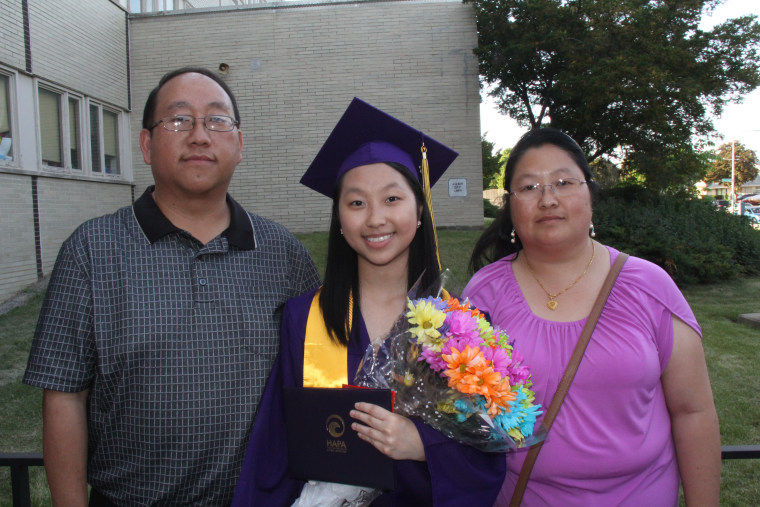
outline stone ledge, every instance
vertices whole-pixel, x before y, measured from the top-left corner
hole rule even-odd
[[[755,327],[760,328],[760,313],[750,313],[748,314],[740,314],[738,317],[738,322],[742,324],[746,324]]]

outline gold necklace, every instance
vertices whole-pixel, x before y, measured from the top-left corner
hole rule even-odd
[[[595,253],[595,246],[592,240],[592,255],[583,272],[568,286],[556,294],[551,294],[544,286],[537,277],[526,258],[526,264],[533,277],[549,298],[549,300],[546,304],[547,308],[553,311],[557,309],[558,305],[556,298],[570,289],[586,274],[594,259]]]

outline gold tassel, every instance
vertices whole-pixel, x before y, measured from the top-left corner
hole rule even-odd
[[[433,212],[433,211],[429,172],[429,166],[427,158],[427,149],[423,142],[421,147],[422,159],[422,175],[423,193],[424,193],[431,219],[435,244],[436,254],[439,270],[441,270],[441,265],[438,242],[437,234]]]
[[[422,175],[423,193],[424,193],[431,219],[431,223],[433,228],[433,232],[435,245],[437,263],[440,271],[442,270],[441,260],[440,259],[439,246],[433,211],[429,172],[429,167],[426,154],[427,150],[423,142],[421,147],[422,159]],[[444,300],[450,299],[450,294],[441,286],[441,295]]]

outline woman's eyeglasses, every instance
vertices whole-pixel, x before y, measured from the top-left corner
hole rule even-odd
[[[587,181],[574,178],[561,178],[549,184],[543,184],[537,183],[518,186],[515,191],[509,193],[520,201],[536,201],[542,196],[546,188],[549,187],[555,195],[560,197],[573,195],[578,193],[583,185]]]

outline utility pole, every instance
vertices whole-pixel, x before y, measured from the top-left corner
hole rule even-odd
[[[742,214],[736,208],[736,201],[735,182],[736,178],[735,171],[735,150],[736,136],[734,135],[732,142],[731,172],[731,209],[733,214]],[[741,132],[760,132],[760,129],[748,129]]]
[[[735,137],[732,141],[732,147],[731,170],[731,209],[733,214],[737,214],[736,204],[735,181]]]

